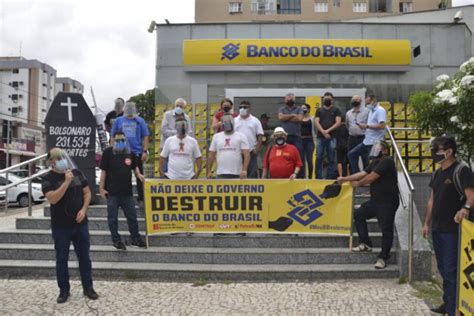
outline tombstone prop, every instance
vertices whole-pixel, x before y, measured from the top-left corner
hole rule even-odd
[[[68,93],[60,92],[55,98],[52,103],[45,119],[46,139],[48,152],[52,147],[57,147],[66,151],[86,177],[90,186],[92,195],[92,199],[91,203],[97,203],[96,189],[95,168],[96,130],[96,120],[82,95],[77,93]]]

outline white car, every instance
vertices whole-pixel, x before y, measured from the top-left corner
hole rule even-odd
[[[27,207],[29,203],[28,192],[28,182],[25,182],[14,187],[8,189],[8,203],[18,203],[22,207]],[[41,184],[36,183],[32,183],[32,203],[40,203],[44,201],[45,197],[42,191]],[[12,174],[8,174],[8,180],[6,179],[6,175],[2,174],[0,177],[0,191],[5,191],[4,186],[14,182],[18,182],[22,179],[24,179]]]

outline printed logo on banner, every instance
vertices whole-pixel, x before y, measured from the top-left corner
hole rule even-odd
[[[240,47],[240,43],[236,44],[230,43],[221,48],[223,49],[221,60],[228,59],[228,60],[232,60],[241,54],[239,52]]]
[[[465,276],[467,281],[463,283],[463,285],[467,291],[468,290],[474,291],[474,239],[471,239],[467,246],[462,250],[465,254],[469,262],[465,265],[468,266],[461,272],[463,272]]]
[[[286,202],[294,208],[287,214],[296,221],[305,226],[310,224],[317,219],[322,216],[322,213],[317,209],[324,204],[318,196],[308,189],[294,195],[291,199]]]

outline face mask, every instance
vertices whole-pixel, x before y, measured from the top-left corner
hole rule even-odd
[[[288,107],[293,107],[295,103],[294,100],[288,100],[286,103],[286,105],[290,106]]]
[[[330,99],[324,99],[324,104],[327,108],[328,107],[332,105],[332,100]]]
[[[308,113],[308,109],[304,109],[302,110],[303,114],[304,114]]]
[[[433,149],[431,152],[432,152],[432,157],[433,163],[439,163],[443,161],[447,158],[447,156],[446,152],[442,153],[438,153],[437,151]]]
[[[356,107],[360,106],[361,102],[359,101],[351,101],[351,105],[352,107]]]
[[[239,112],[241,116],[247,116],[248,114],[248,113],[247,109],[243,108],[240,108]]]
[[[280,146],[284,145],[285,143],[285,138],[281,137],[279,137],[275,139],[275,143]]]
[[[55,162],[55,169],[61,172],[64,172],[69,169],[69,165],[67,160],[66,159],[62,159]]]
[[[183,111],[181,107],[176,107],[174,111],[175,115],[182,115],[183,113]]]
[[[367,108],[372,111],[376,108],[375,107],[373,104],[369,104],[368,106],[367,104]]]
[[[231,133],[233,131],[234,127],[232,122],[228,120],[222,122],[223,128],[225,133]]]
[[[227,113],[228,112],[230,112],[231,108],[232,107],[225,106],[224,108],[223,106],[223,111]]]
[[[115,141],[114,146],[113,148],[114,152],[120,153],[124,152],[126,148],[126,144],[125,141],[121,140],[117,140],[119,141]]]

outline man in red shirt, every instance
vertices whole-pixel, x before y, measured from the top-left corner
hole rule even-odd
[[[267,172],[269,170],[269,178],[276,179],[281,179],[286,178],[291,180],[295,179],[302,166],[302,162],[297,148],[293,145],[286,143],[287,134],[282,127],[276,127],[273,134],[274,145],[266,152],[263,163],[263,171],[262,178],[266,178]]]

